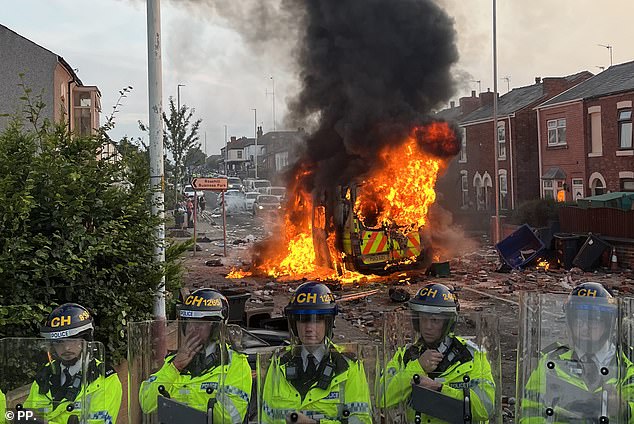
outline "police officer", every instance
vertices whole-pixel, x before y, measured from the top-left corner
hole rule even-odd
[[[274,354],[269,366],[262,394],[262,423],[287,423],[291,422],[304,423],[371,423],[370,393],[362,362],[339,347],[332,342],[332,332],[337,309],[334,297],[326,285],[314,282],[307,282],[297,288],[285,310],[292,338],[292,346]]]
[[[225,296],[213,289],[203,288],[192,292],[178,309],[182,340],[177,352],[167,356],[161,369],[141,384],[139,399],[143,413],[150,413],[157,409],[157,400],[159,395],[164,395],[202,411],[207,411],[210,399],[216,399],[213,409],[213,423],[241,423],[245,417],[252,387],[252,374],[246,355],[233,350],[224,343],[220,333],[224,330],[229,314],[229,305]]]
[[[474,344],[454,334],[454,329],[458,316],[459,304],[455,295],[443,284],[435,283],[427,285],[419,290],[414,298],[409,301],[412,322],[415,333],[414,342],[398,349],[387,365],[382,380],[380,397],[382,405],[389,408],[407,404],[407,422],[414,423],[416,414],[411,405],[412,383],[415,375],[421,386],[463,402],[466,394],[470,397],[471,420],[476,421],[486,421],[494,414],[495,386],[490,366],[485,353]],[[435,417],[418,413],[422,423],[442,423],[446,422]]]
[[[618,353],[616,331],[618,308],[616,300],[606,288],[595,282],[584,282],[575,287],[564,302],[564,309],[569,341],[565,343],[555,343],[546,348],[536,369],[531,373],[526,385],[521,403],[521,423],[551,422],[556,423],[573,422],[608,422],[601,419],[608,419],[612,422],[634,422],[633,406],[634,394],[634,367],[623,353]]]
[[[23,407],[34,411],[35,415],[49,422],[66,424],[71,416],[87,417],[89,423],[116,423],[121,404],[122,388],[120,380],[112,367],[101,363],[98,359],[87,357],[86,342],[93,342],[94,325],[92,317],[87,309],[75,303],[67,303],[53,309],[40,331],[42,337],[51,341],[52,350],[48,364],[38,371]],[[82,398],[87,405],[81,405]],[[86,387],[82,387],[85,381]]]

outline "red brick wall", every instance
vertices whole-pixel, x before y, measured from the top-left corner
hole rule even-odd
[[[551,108],[544,110],[540,110],[540,124],[542,159],[542,174],[552,167],[558,167],[564,170],[566,174],[566,182],[571,188],[571,178],[582,178],[586,183],[584,188],[587,196],[588,191],[587,184],[587,178],[585,167],[587,151],[584,127],[586,115],[582,102],[576,102],[569,104]],[[548,133],[547,120],[566,118],[566,146],[548,147]],[[566,192],[566,201],[572,201],[572,192]]]
[[[587,177],[589,178],[593,172],[600,172],[605,179],[608,191],[620,191],[619,171],[634,171],[634,156],[616,156],[616,151],[619,150],[617,103],[621,101],[632,101],[634,104],[634,91],[620,95],[607,97],[586,102],[585,109],[587,114],[587,107],[597,106],[601,106],[602,152],[602,156],[598,157],[591,157],[587,158]],[[589,126],[586,132],[586,145],[589,145],[590,141]],[[589,182],[586,178],[585,184],[589,186]]]
[[[513,166],[513,173],[515,193],[515,205],[516,209],[522,203],[529,200],[540,198],[539,168],[537,130],[537,120],[535,111],[531,109],[525,109],[515,114],[517,116],[512,120]]]

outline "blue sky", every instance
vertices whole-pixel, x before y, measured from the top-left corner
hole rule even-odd
[[[206,133],[208,154],[217,154],[224,143],[224,125],[232,136],[253,136],[254,126],[253,108],[257,108],[257,121],[267,132],[272,129],[272,96],[265,95],[272,90],[272,75],[275,81],[277,130],[283,128],[284,100],[296,91],[296,82],[287,51],[281,45],[277,51],[254,51],[245,44],[230,23],[208,16],[208,9],[183,6],[176,1],[162,0],[163,79],[164,109],[170,95],[176,97],[177,83],[186,84],[181,89],[181,102],[196,109],[196,116],[202,117],[201,144]],[[116,127],[111,134],[114,138],[142,136],[136,124],[137,120],[147,121],[147,56],[145,2],[141,0],[20,0],[3,9],[0,23],[65,58],[86,85],[98,85],[102,94],[102,114],[109,115],[122,87],[132,85],[133,89],[118,114]],[[586,70],[596,73],[609,64],[609,51],[597,44],[612,44],[614,64],[634,60],[634,54],[629,45],[634,36],[634,26],[630,21],[634,13],[634,2],[597,2],[593,0],[498,0],[498,76],[510,76],[510,88],[531,85],[536,76],[561,76]],[[478,89],[477,79],[483,91],[492,88],[491,18],[492,12],[491,0],[438,0],[455,19],[461,60],[454,69],[460,83],[455,99]],[[507,81],[499,79],[498,89],[502,95],[507,89]]]

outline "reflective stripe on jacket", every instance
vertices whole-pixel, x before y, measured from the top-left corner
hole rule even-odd
[[[86,389],[81,391],[73,402],[66,399],[61,400],[57,405],[53,405],[53,397],[50,390],[44,394],[40,394],[40,384],[36,381],[32,383],[29,394],[24,404],[25,409],[33,410],[37,415],[50,423],[66,424],[70,416],[74,415],[80,418],[85,416],[90,424],[115,424],[121,406],[122,392],[122,386],[117,374],[112,368],[108,367],[104,375],[100,375],[94,380],[88,384]],[[72,403],[72,410],[70,413],[67,409]],[[49,370],[52,364],[48,364]]]
[[[443,383],[441,393],[459,400],[464,400],[463,383],[465,375],[469,376],[469,387],[471,403],[472,422],[486,422],[494,415],[495,395],[495,385],[492,375],[491,366],[486,357],[486,353],[479,349],[476,345],[457,336],[452,336],[454,343],[459,343],[468,349],[472,359],[463,363],[454,362],[434,380]],[[416,373],[421,376],[427,375],[417,358],[410,360],[405,364],[404,356],[409,346],[399,348],[385,368],[385,372],[381,379],[378,396],[382,407],[389,409],[406,405],[407,422],[414,422],[415,412],[410,405],[413,377]],[[422,423],[442,424],[446,422],[436,418],[422,414]]]
[[[604,393],[611,392],[615,394],[620,391],[623,400],[622,405],[626,410],[618,412],[619,406],[614,406],[612,399],[606,398],[606,406],[611,423],[618,414],[622,415],[614,422],[634,424],[634,366],[626,357],[622,355],[621,371],[614,369],[605,376],[602,383],[594,389],[590,389],[584,380],[576,374],[583,372],[582,367],[574,358],[574,352],[565,346],[559,345],[552,350],[544,354],[540,360],[537,367],[531,374],[528,380],[520,403],[521,415],[520,423],[524,424],[596,422],[588,417],[596,415],[596,421],[602,413]],[[553,408],[553,416],[546,418],[546,408]],[[589,408],[588,412],[582,412],[580,407]],[[547,369],[549,361],[553,369]],[[587,418],[571,418],[580,415]],[[619,381],[618,374],[624,375]],[[615,360],[614,368],[618,367]]]
[[[243,421],[247,411],[252,387],[252,374],[246,355],[228,349],[228,360],[226,365],[217,366],[198,376],[179,372],[172,362],[175,355],[168,356],[161,369],[141,384],[139,399],[141,407],[144,413],[150,413],[156,410],[159,393],[158,386],[163,385],[172,399],[186,404],[198,410],[206,411],[209,399],[217,399],[213,412],[214,423],[229,423],[238,424]],[[223,373],[224,375],[224,385],[220,386]]]
[[[331,345],[330,355],[336,355],[338,361],[343,362],[344,366],[337,370],[329,385],[326,389],[318,388],[316,382],[311,386],[303,398],[293,384],[286,379],[287,365],[284,359],[288,353],[288,349],[281,354],[276,354],[272,359],[267,372],[262,395],[261,423],[285,424],[287,414],[294,412],[300,412],[313,419],[318,420],[321,424],[340,423],[345,409],[349,412],[348,423],[352,424],[361,423],[372,424],[370,398],[370,391],[362,362],[338,352],[337,345]]]

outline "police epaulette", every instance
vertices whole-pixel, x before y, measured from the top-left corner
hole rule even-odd
[[[107,364],[106,364],[104,376],[107,377],[112,376],[110,375],[116,374],[116,372],[114,368],[111,365]]]
[[[565,346],[558,342],[555,342],[547,346],[542,350],[543,354],[558,354],[556,355],[562,354],[570,350],[569,347]]]
[[[338,352],[332,349],[331,354],[331,358],[334,363],[335,367],[335,374],[339,374],[348,369],[349,366],[346,358],[356,361],[357,359],[356,355],[349,352],[343,353]],[[347,355],[351,353],[351,356]]]

